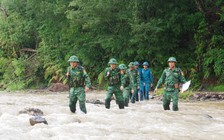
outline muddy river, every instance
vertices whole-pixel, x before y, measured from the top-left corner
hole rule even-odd
[[[47,92],[40,92],[31,91],[27,92],[12,92],[8,93],[4,92],[0,92],[0,140],[7,140],[72,140],[77,139],[86,140],[98,140],[102,138],[102,140],[149,140],[147,139],[154,140],[186,140],[224,140],[224,102],[187,102],[179,101],[179,107],[180,111],[176,112],[170,111],[164,111],[162,107],[162,102],[158,100],[154,100],[138,102],[127,107],[123,110],[119,110],[114,100],[111,103],[111,109],[109,110],[105,109],[104,105],[88,103],[86,104],[88,113],[84,114],[77,108],[76,115],[71,113],[68,107],[68,102],[69,100],[67,92],[59,93]],[[29,123],[29,119],[33,116],[17,113],[25,108],[40,108],[44,113],[44,117],[47,121],[49,125],[41,124],[37,124],[32,127]],[[105,92],[101,91],[101,92],[94,91],[94,92],[87,93],[87,99],[98,99],[104,102]]]

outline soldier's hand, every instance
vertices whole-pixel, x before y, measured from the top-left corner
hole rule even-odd
[[[140,89],[139,85],[138,87],[137,85],[137,89]]]
[[[107,78],[110,74],[110,73],[108,70],[107,74]]]
[[[89,88],[87,87],[85,87],[85,92],[88,92],[89,90]]]
[[[131,91],[132,95],[134,93],[134,89],[132,89]]]
[[[155,88],[154,93],[157,93],[157,90],[159,89]]]
[[[123,90],[125,88],[122,86],[121,85],[120,90]]]

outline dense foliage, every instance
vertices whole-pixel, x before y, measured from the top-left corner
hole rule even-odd
[[[158,0],[0,0],[0,84],[2,88],[13,89],[19,89],[45,86],[50,83],[55,82],[62,82],[66,83],[65,72],[68,65],[68,57],[74,54],[78,56],[87,70],[94,84],[97,84],[97,79],[102,79],[102,72],[107,65],[109,59],[113,57],[117,59],[120,63],[127,63],[137,60],[140,62],[148,61],[153,72],[155,79],[158,79],[162,71],[167,65],[166,61],[171,56],[175,56],[178,61],[178,66],[182,68],[187,78],[193,80],[194,85],[199,85],[202,83],[207,83],[220,84],[224,83],[224,10],[224,4],[223,0],[168,0],[164,1]]]

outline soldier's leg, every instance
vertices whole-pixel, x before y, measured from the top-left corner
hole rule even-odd
[[[124,100],[122,92],[119,88],[120,87],[116,87],[115,91],[115,95],[118,103],[118,105],[120,109],[124,109]]]
[[[129,88],[124,88],[123,93],[124,102],[124,106],[128,106],[129,100],[129,92],[130,92]]]
[[[76,107],[77,99],[77,95],[75,93],[74,88],[70,88],[69,97],[69,101],[70,99],[69,103],[69,107],[71,112],[74,113],[76,112]]]
[[[78,97],[80,109],[82,112],[87,113],[85,102],[86,100],[86,96],[84,88],[79,88],[79,92],[78,90],[79,94],[78,92]]]
[[[140,85],[140,101],[143,101],[144,93],[144,87],[142,83]]]
[[[173,111],[178,111],[178,90],[176,90],[176,91],[172,93],[173,109]]]
[[[146,100],[149,100],[149,85],[150,84],[146,83],[145,88],[145,92]]]
[[[170,110],[170,106],[169,108],[171,97],[170,92],[164,91],[163,100],[163,106],[164,110]]]
[[[143,87],[143,92],[144,100],[146,100],[146,86]]]
[[[110,109],[111,96],[112,97],[114,91],[113,91],[113,87],[109,86],[107,90],[106,98],[105,98],[105,106],[107,109]],[[116,102],[118,102],[116,101]],[[117,99],[116,99],[117,100]]]
[[[131,102],[134,103],[135,103],[136,97],[137,87],[132,88],[134,89],[134,92],[132,93]]]
[[[139,101],[139,89],[137,89],[135,95],[136,93],[136,101]]]

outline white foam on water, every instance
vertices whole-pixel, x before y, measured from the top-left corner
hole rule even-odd
[[[149,139],[156,140],[171,139],[175,140],[184,139],[211,139],[222,140],[224,136],[223,129],[224,131],[224,102],[209,103],[205,102],[188,103],[180,102],[179,106],[180,111],[176,112],[172,111],[164,111],[162,107],[162,102],[152,100],[140,102],[136,102],[135,104],[130,103],[129,106],[124,109],[120,110],[113,99],[111,102],[111,109],[105,109],[104,105],[93,104],[89,103],[86,104],[88,114],[81,113],[77,102],[77,111],[75,114],[70,112],[68,105],[69,100],[67,97],[67,93],[43,93],[39,94],[13,93],[0,93],[0,139],[9,140],[46,140],[69,140],[80,139],[95,140],[104,139],[112,140],[116,139],[127,140],[142,140]],[[25,114],[18,114],[19,111],[25,108],[40,108],[44,113],[44,117],[47,121],[49,125],[41,124],[37,124],[33,126],[29,125],[29,120],[32,116]],[[105,94],[89,93],[91,94],[87,94],[87,99],[97,99],[104,101]]]

